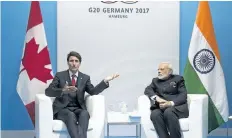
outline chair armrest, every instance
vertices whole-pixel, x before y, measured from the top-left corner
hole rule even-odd
[[[45,138],[52,137],[52,132],[53,132],[52,128],[53,114],[52,103],[52,99],[44,94],[36,94],[35,101],[35,124],[36,138]]]
[[[106,117],[105,108],[105,100],[104,96],[100,95],[95,95],[91,96],[90,95],[86,96],[86,103],[87,109],[90,115],[90,118],[89,125],[94,129],[88,133],[88,137],[99,137],[104,136],[105,124],[105,115]]]
[[[208,96],[205,94],[188,94],[189,100],[190,98],[189,113],[189,130],[191,134],[198,138],[206,138],[208,134]]]
[[[102,117],[103,113],[105,116],[105,100],[104,96],[100,95],[96,95],[90,96],[89,94],[86,98],[86,103],[87,109],[89,113],[91,118]]]
[[[151,115],[150,107],[151,105],[150,100],[147,95],[143,95],[138,98],[138,111],[141,116],[141,125],[142,123],[141,136],[143,138],[156,138],[158,137],[156,131],[153,131],[152,128],[154,128],[152,123],[150,119],[150,113]]]
[[[138,100],[138,111],[141,116],[148,116],[149,121],[150,119],[150,112],[151,114],[150,108],[151,104],[150,106],[150,101],[148,97],[145,95],[143,95],[139,97]]]

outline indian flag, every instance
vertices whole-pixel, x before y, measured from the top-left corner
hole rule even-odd
[[[215,37],[209,5],[207,1],[200,1],[199,4],[198,11],[194,25],[190,44],[188,54],[188,60],[185,68],[184,75],[186,86],[188,93],[195,94],[207,94],[209,98],[208,117],[208,133],[215,129],[228,120],[228,103],[223,70],[220,61],[220,57],[218,48],[217,43]]]

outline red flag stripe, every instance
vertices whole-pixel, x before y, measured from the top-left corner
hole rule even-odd
[[[42,20],[42,16],[40,6],[39,1],[32,1],[31,4],[31,6],[29,18],[27,29],[27,31],[33,27],[43,22]]]
[[[34,101],[26,105],[26,108],[29,114],[34,126],[35,126],[35,102]]]

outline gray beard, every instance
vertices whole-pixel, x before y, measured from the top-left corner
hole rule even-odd
[[[163,80],[165,80],[169,78],[170,74],[166,75],[168,76],[158,76],[158,79]]]

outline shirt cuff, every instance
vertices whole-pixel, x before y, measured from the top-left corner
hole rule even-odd
[[[176,104],[172,101],[170,101],[172,106],[174,106]]]
[[[104,83],[108,86],[109,86],[109,81],[105,81],[104,79]]]
[[[154,101],[155,101],[157,96],[155,95],[153,96],[151,96],[150,99]]]

